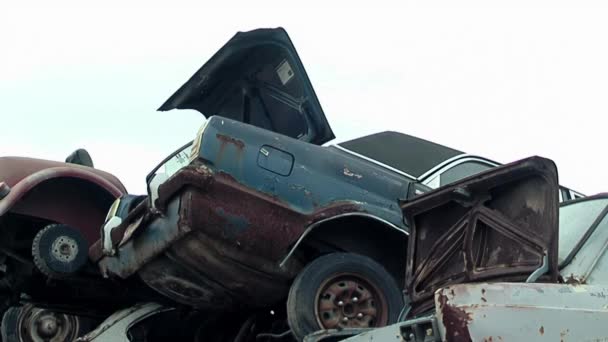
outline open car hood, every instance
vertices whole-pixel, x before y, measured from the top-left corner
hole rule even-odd
[[[544,277],[556,282],[558,275],[557,259],[558,237],[558,181],[556,165],[551,161],[537,156],[501,166],[427,193],[401,203],[402,210],[411,227],[406,272],[406,288],[411,301],[411,315],[416,315],[433,308],[433,293],[441,287],[459,283],[485,281],[525,281],[532,273],[543,265],[543,259],[546,254],[548,270]]]
[[[217,115],[240,121],[270,130],[292,137],[320,145],[333,139],[334,135],[327,121],[310,81],[295,49],[286,31],[280,27],[275,29],[261,29],[245,32],[239,32],[231,39],[159,108],[160,112],[175,109],[194,109],[208,117]]]

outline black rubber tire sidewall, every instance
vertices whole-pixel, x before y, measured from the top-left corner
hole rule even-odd
[[[303,269],[295,279],[290,289],[287,302],[287,310],[288,322],[296,339],[301,340],[307,335],[321,329],[315,315],[315,297],[322,284],[330,277],[342,273],[360,274],[368,281],[378,288],[385,296],[387,304],[388,325],[396,322],[403,307],[403,296],[393,277],[387,272],[383,266],[368,257],[352,253],[332,253],[320,257],[314,260]]]
[[[9,307],[2,317],[0,329],[1,342],[20,342],[20,324],[23,324],[19,321],[26,310],[37,310],[32,304],[27,304],[24,306],[17,306]],[[89,320],[84,319],[84,320],[77,318],[79,323],[79,329],[76,333],[76,337],[80,337],[94,329],[95,325]]]
[[[46,227],[37,234],[32,245],[32,252],[36,266],[44,273],[48,276],[60,277],[74,273],[86,264],[88,256],[88,243],[81,233],[74,229],[68,226],[60,224],[53,224]],[[78,253],[74,260],[67,262],[56,259],[52,254],[51,250],[53,242],[61,235],[67,236],[75,240],[78,245]]]
[[[2,317],[1,325],[0,330],[0,334],[3,342],[20,342],[19,335],[19,318],[23,307],[9,307],[6,311]]]

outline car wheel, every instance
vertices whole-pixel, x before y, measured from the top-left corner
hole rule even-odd
[[[287,314],[288,322],[294,335],[298,340],[302,340],[305,336],[321,329],[334,329],[380,327],[396,322],[403,305],[402,293],[392,276],[386,271],[384,267],[368,257],[351,253],[333,253],[319,257],[305,267],[295,279],[290,289],[287,302]]]
[[[21,307],[12,307],[7,310],[3,316],[0,329],[2,342],[33,342],[42,341],[53,342],[74,341],[82,332],[83,323],[75,316],[54,312],[46,309],[38,308],[28,304]]]
[[[79,231],[66,225],[60,224],[50,224],[36,234],[32,244],[32,253],[34,262],[38,269],[44,274],[50,277],[60,278],[75,273],[86,264],[88,253],[88,243]]]

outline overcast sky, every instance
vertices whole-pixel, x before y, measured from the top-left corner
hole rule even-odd
[[[0,155],[18,155],[61,160],[78,147],[88,148],[97,167],[118,175],[131,192],[145,192],[145,174],[168,154],[193,137],[204,117],[195,111],[156,112],[157,108],[238,30],[283,26],[288,31],[305,65],[321,103],[339,141],[383,130],[398,130],[504,163],[535,154],[553,159],[558,165],[561,183],[588,194],[607,190],[608,161],[604,157],[608,85],[608,10],[598,2],[577,1],[576,9],[557,1],[537,2],[529,1],[487,6],[485,1],[458,1],[459,7],[447,7],[455,1],[433,2],[429,8],[403,2],[400,8],[384,2],[372,7],[354,7],[350,1],[333,8],[325,6],[289,7],[286,1],[264,2],[265,7],[246,1],[222,8],[172,2],[171,8],[145,2],[125,9],[104,1],[107,7],[85,8],[77,2],[63,4],[59,2],[27,8],[0,7]]]

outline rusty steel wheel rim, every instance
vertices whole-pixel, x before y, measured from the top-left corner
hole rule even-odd
[[[327,279],[320,287],[315,299],[315,316],[320,327],[327,329],[357,328],[380,327],[388,324],[388,305],[385,295],[370,281],[361,275],[349,273],[341,273],[333,276]]]

